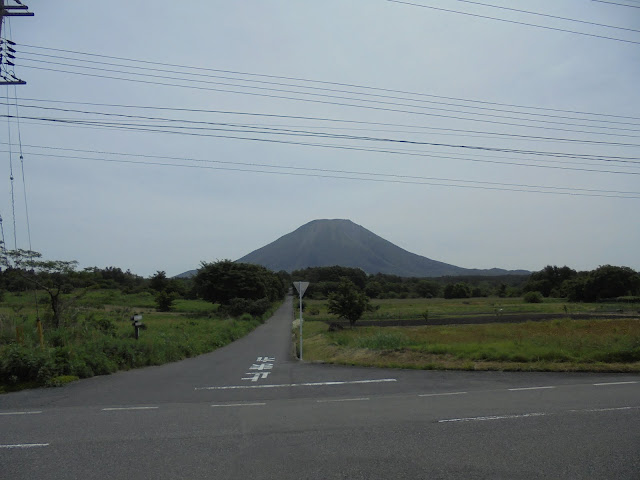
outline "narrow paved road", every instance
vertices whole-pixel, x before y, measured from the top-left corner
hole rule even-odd
[[[162,479],[259,478],[270,479],[503,478],[640,479],[640,375],[407,371],[301,364],[290,356],[292,302],[289,298],[269,321],[244,338],[215,352],[172,364],[84,380],[62,388],[31,390],[0,396],[0,479]]]

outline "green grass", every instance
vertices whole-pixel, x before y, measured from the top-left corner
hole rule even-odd
[[[640,319],[590,320],[573,320],[567,319],[511,324],[499,324],[405,327],[365,327],[329,332],[325,324],[307,321],[304,328],[305,348],[305,360],[335,363],[384,367],[457,369],[586,371],[623,371],[640,372]]]
[[[545,298],[543,303],[525,303],[521,297],[511,298],[484,297],[464,299],[372,299],[371,303],[375,310],[364,314],[361,320],[370,321],[376,321],[414,319],[424,319],[424,315],[428,312],[428,318],[453,317],[472,315],[493,316],[501,315],[540,314],[603,314],[617,312],[622,309],[625,313],[636,313],[640,309],[640,305],[633,303],[624,304],[618,303],[577,303],[567,302],[566,299]],[[305,320],[329,322],[337,320],[337,316],[327,313],[327,302],[322,300],[305,300]]]
[[[125,295],[116,290],[90,290],[79,296],[77,292],[65,298],[77,297],[64,311],[64,325],[54,330],[47,321],[46,303],[39,304],[39,313],[44,325],[44,348],[40,347],[36,329],[36,310],[32,295],[6,294],[0,306],[0,393],[38,386],[59,386],[74,379],[112,373],[116,371],[170,362],[212,351],[246,335],[272,314],[277,305],[260,318],[244,315],[241,319],[221,318],[217,316],[217,305],[198,300],[176,300],[173,312],[156,312],[154,294],[142,293]],[[140,338],[136,341],[130,319],[134,312],[143,314],[143,322],[146,328],[140,331]]]

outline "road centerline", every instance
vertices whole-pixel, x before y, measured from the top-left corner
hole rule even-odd
[[[22,411],[18,412],[0,412],[0,416],[20,415],[29,415],[40,414],[43,412],[41,411]]]
[[[212,404],[211,407],[237,407],[256,406],[263,406],[267,404],[263,402],[255,402],[253,403],[243,403],[223,404]]]
[[[0,448],[5,449],[17,449],[32,448],[45,447],[49,446],[49,443],[36,443],[32,444],[16,444],[0,445]]]
[[[538,412],[533,413],[520,414],[506,415],[500,415],[486,416],[470,417],[447,419],[443,419],[438,421],[438,423],[451,423],[460,422],[483,421],[487,421],[507,419],[515,419],[537,417],[546,416],[546,413]]]
[[[637,381],[621,381],[617,382],[611,382],[599,383],[595,383],[592,385],[597,386],[605,386],[620,385],[624,385],[635,384],[640,383]]]
[[[520,391],[535,390],[550,389],[554,389],[557,387],[553,386],[536,386],[534,387],[528,387],[510,388],[507,390],[512,391]]]
[[[421,394],[417,395],[420,397],[425,397],[444,396],[448,396],[459,395],[468,394],[468,392],[464,391],[460,391],[462,392],[451,392],[439,393]]]
[[[336,399],[322,400],[318,400],[315,402],[320,403],[334,403],[341,402],[362,401],[367,401],[371,399],[367,397],[361,397],[359,398],[354,398]]]
[[[129,407],[112,407],[102,408],[101,411],[125,411],[146,410],[152,410],[159,409],[159,407],[157,406],[133,406]]]

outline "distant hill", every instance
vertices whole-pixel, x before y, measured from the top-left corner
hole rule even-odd
[[[273,242],[248,254],[236,261],[262,265],[274,271],[284,270],[289,272],[309,267],[330,266],[336,265],[360,268],[369,274],[380,273],[392,274],[407,277],[428,277],[474,275],[529,274],[524,270],[514,270],[510,271],[497,268],[487,270],[463,268],[434,260],[406,251],[350,220],[335,219],[331,220],[314,220],[287,234]]]

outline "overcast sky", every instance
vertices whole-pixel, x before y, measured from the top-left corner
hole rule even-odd
[[[29,248],[19,141],[22,146],[32,248],[50,259],[77,260],[81,266],[117,266],[147,277],[159,269],[171,276],[196,267],[203,261],[239,258],[314,219],[347,218],[413,253],[466,268],[540,269],[550,263],[585,270],[609,263],[640,269],[640,1],[619,0],[636,8],[585,0],[485,1],[489,4],[618,27],[612,28],[482,6],[457,0],[415,0],[412,5],[382,0],[339,0],[134,1],[26,0],[35,16],[6,19],[1,34],[16,42],[15,75],[28,85],[2,88],[4,128],[0,128],[3,154],[0,210],[7,247]],[[417,6],[422,5],[550,27],[541,28]],[[14,172],[15,238],[10,176]],[[585,32],[587,36],[553,29]]]

